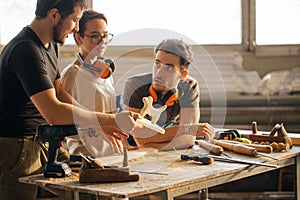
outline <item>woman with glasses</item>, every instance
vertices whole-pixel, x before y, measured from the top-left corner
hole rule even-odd
[[[62,84],[66,91],[74,97],[81,105],[90,110],[93,110],[105,113],[117,113],[115,92],[113,84],[113,79],[111,75],[114,69],[114,63],[105,63],[103,56],[108,45],[111,40],[113,35],[107,31],[107,20],[104,14],[91,10],[85,10],[82,17],[79,22],[79,31],[74,34],[74,38],[78,48],[78,54],[75,60],[66,67],[62,72]],[[70,137],[66,139],[70,154],[77,155],[80,153],[96,157],[114,154],[115,153],[122,153],[122,145],[121,140],[117,140],[104,135],[101,131],[106,131],[99,127],[88,130],[89,132],[86,137],[80,139],[79,136]],[[110,70],[108,64],[112,64],[113,66]],[[105,69],[110,72],[104,75]],[[96,146],[92,143],[98,143],[95,145],[99,148],[92,148]],[[86,143],[91,144],[85,147]]]

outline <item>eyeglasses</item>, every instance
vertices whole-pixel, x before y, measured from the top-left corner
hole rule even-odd
[[[114,35],[110,33],[107,33],[102,35],[98,34],[90,34],[92,35],[84,34],[80,34],[83,38],[83,36],[90,37],[92,45],[93,44],[98,44],[103,41],[107,42],[105,43],[110,43],[113,38]]]

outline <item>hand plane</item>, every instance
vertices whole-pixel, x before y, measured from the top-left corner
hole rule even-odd
[[[131,174],[131,171],[128,165],[124,165],[124,163],[127,163],[127,151],[124,151],[124,158],[123,165],[122,167],[116,166],[104,166],[103,164],[96,160],[89,157],[87,157],[81,154],[82,158],[82,166],[79,171],[79,182],[82,183],[104,183],[117,182],[138,181],[140,178],[139,174]]]

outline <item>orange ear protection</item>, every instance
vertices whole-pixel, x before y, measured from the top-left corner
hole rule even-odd
[[[181,74],[182,78],[186,77],[188,74],[188,70],[185,70],[181,72]]]
[[[177,92],[173,90],[169,90],[167,94],[166,94],[164,98],[165,102],[165,105],[170,106],[174,105],[175,101],[179,100],[178,99],[178,92]],[[149,90],[150,95],[153,99],[153,102],[157,102],[158,98],[156,91],[154,90],[152,85],[150,85]]]
[[[90,70],[96,75],[101,78],[105,79],[107,78],[114,72],[115,68],[115,64],[113,60],[108,58],[98,57],[97,58],[94,62],[93,64],[89,64],[83,61],[79,53],[77,56],[79,61],[82,66]],[[104,66],[106,67],[103,67]]]

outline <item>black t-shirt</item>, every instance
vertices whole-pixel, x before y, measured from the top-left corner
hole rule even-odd
[[[192,108],[199,107],[199,96],[200,98],[198,83],[194,78],[188,76],[185,78],[180,80],[177,87],[178,95],[178,99],[172,106],[168,106],[166,110],[162,113],[157,123],[157,124],[161,126],[170,121],[178,122],[179,118],[180,110],[182,108]],[[123,92],[123,100],[124,104],[130,107],[142,109],[144,105],[142,99],[144,97],[150,96],[149,88],[152,83],[152,74],[142,74],[144,75],[139,75],[128,78],[124,85]],[[158,101],[152,104],[155,107],[159,107],[165,104],[167,99],[162,99],[158,98]]]
[[[51,42],[49,47],[47,50],[30,27],[25,27],[22,31],[5,46],[0,56],[0,136],[9,137],[21,136],[25,134],[35,134],[37,125],[46,122],[41,114],[30,100],[30,96],[42,91],[53,87],[53,82],[60,77],[59,70],[57,66],[58,53],[57,46],[54,42]]]

